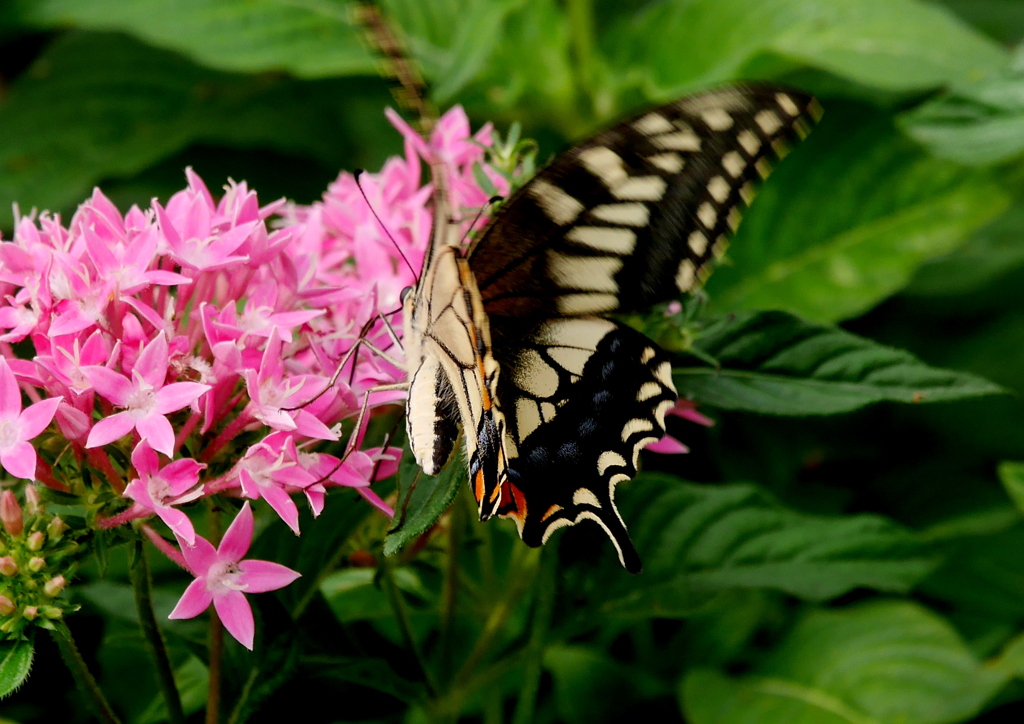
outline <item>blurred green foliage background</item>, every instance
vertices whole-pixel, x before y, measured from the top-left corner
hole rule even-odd
[[[600,532],[582,526],[557,536],[541,557],[519,545],[510,525],[476,525],[460,498],[446,522],[449,533],[391,561],[434,674],[426,678],[411,659],[373,569],[345,566],[345,556],[381,535],[357,502],[336,500],[300,540],[272,524],[257,543],[267,556],[303,570],[305,587],[262,599],[262,642],[255,655],[230,649],[226,701],[241,700],[230,721],[296,717],[332,721],[590,722],[651,719],[699,724],[931,724],[1001,720],[1024,713],[1024,467],[1024,359],[1024,50],[1023,0],[388,0],[382,3],[422,67],[438,106],[463,103],[476,124],[520,122],[540,144],[542,158],[627,112],[731,79],[772,79],[813,91],[827,110],[822,123],[768,180],[709,287],[708,315],[776,309],[911,352],[930,365],[975,373],[1005,388],[1005,394],[931,405],[868,402],[906,398],[845,383],[842,370],[813,380],[796,364],[782,371],[814,405],[782,409],[778,399],[722,398],[701,408],[719,422],[709,431],[682,422],[670,430],[693,449],[687,457],[647,459],[647,471],[618,495],[648,570],[638,579],[621,572]],[[122,208],[177,191],[189,164],[214,188],[228,177],[250,181],[264,203],[280,196],[312,202],[341,169],[376,168],[402,145],[381,111],[393,101],[342,0],[0,0],[0,230],[10,239],[13,203],[70,214],[97,184]],[[161,706],[132,616],[121,553],[112,550],[109,571],[91,571],[76,588],[84,607],[74,627],[111,698],[128,721],[160,722]],[[89,720],[56,654],[41,643],[34,673],[21,691],[0,703],[0,717],[22,722]],[[188,710],[198,713],[205,697],[204,632],[195,621],[167,625]],[[165,614],[184,584],[169,567],[156,571]]]

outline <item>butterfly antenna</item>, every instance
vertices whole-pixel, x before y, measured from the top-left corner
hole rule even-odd
[[[464,243],[480,219],[486,211],[489,211],[491,206],[504,200],[504,198],[496,195],[491,197],[487,201],[477,212],[472,222],[467,229],[461,240]]]
[[[384,231],[385,234],[392,243],[399,255],[403,260],[415,278],[419,279],[419,275],[413,267],[408,259],[396,241],[382,221],[370,202],[366,193],[362,186],[360,179],[363,173],[363,169],[359,169],[354,172],[354,176],[357,186],[369,209]]]

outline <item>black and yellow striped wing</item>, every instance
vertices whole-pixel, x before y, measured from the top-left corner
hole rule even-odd
[[[540,546],[556,528],[593,518],[609,533],[626,568],[636,572],[641,565],[614,504],[614,485],[636,475],[639,449],[664,435],[664,415],[677,399],[666,354],[641,335],[602,316],[641,309],[699,287],[724,251],[758,185],[788,148],[806,135],[821,113],[813,97],[787,89],[767,86],[733,86],[691,96],[641,114],[598,135],[555,159],[504,204],[467,255],[490,325],[493,355],[501,369],[496,395],[507,422],[508,479],[498,512],[516,519],[524,542]]]

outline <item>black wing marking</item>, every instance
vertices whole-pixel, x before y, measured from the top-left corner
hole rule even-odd
[[[622,565],[635,574],[642,566],[614,502],[615,485],[635,476],[640,449],[664,436],[664,416],[676,399],[668,356],[638,332],[605,319],[563,321],[563,327],[549,327],[523,346],[524,354],[534,354],[553,370],[540,375],[557,375],[556,389],[540,404],[552,404],[558,412],[513,441],[517,450],[510,452],[508,477],[499,514],[516,519],[522,539],[530,546],[541,546],[556,529],[590,519],[601,525],[616,546]],[[523,423],[523,411],[538,401],[536,391],[546,391],[531,378],[532,392],[521,389],[513,380],[498,386],[512,437],[530,426]],[[560,349],[585,349],[584,337],[597,333],[601,335],[591,350],[582,351],[583,363],[578,375],[560,364]],[[572,325],[591,324],[588,331]]]
[[[698,94],[646,112],[598,135],[555,159],[504,204],[468,255],[488,316],[522,321],[643,309],[700,285],[713,268],[710,263],[724,252],[730,235],[738,225],[742,209],[752,200],[758,182],[769,174],[772,162],[787,152],[789,145],[806,135],[821,110],[811,96],[783,88],[739,86]]]

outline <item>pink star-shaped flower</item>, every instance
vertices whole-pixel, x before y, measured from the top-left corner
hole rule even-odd
[[[16,379],[5,358],[0,357],[0,464],[10,474],[23,479],[34,480],[37,457],[33,446],[28,442],[40,434],[51,422],[62,397],[50,398],[32,405],[22,411],[21,393]]]
[[[203,489],[197,486],[200,471],[207,466],[188,458],[176,460],[161,469],[157,454],[147,441],[141,441],[132,453],[132,463],[139,477],[131,481],[124,491],[124,496],[134,501],[136,512],[150,511],[158,516],[176,535],[190,546],[195,545],[195,534],[193,526],[187,515],[173,506],[189,502],[203,496]]]
[[[82,371],[99,394],[125,410],[98,421],[91,430],[86,444],[87,448],[98,447],[114,441],[134,430],[157,451],[172,458],[174,446],[174,431],[166,415],[189,405],[211,388],[207,385],[190,382],[164,384],[168,371],[169,350],[165,335],[160,333],[143,348],[132,370],[132,380],[103,366],[83,367]]]
[[[228,632],[249,650],[253,650],[254,622],[251,607],[244,594],[265,592],[280,589],[300,577],[299,573],[282,565],[268,561],[243,559],[251,544],[254,522],[250,505],[247,501],[226,532],[217,550],[204,537],[196,536],[194,546],[190,546],[179,537],[179,544],[187,566],[196,579],[188,587],[175,608],[169,615],[170,620],[193,618],[206,610],[212,602],[217,613]]]

